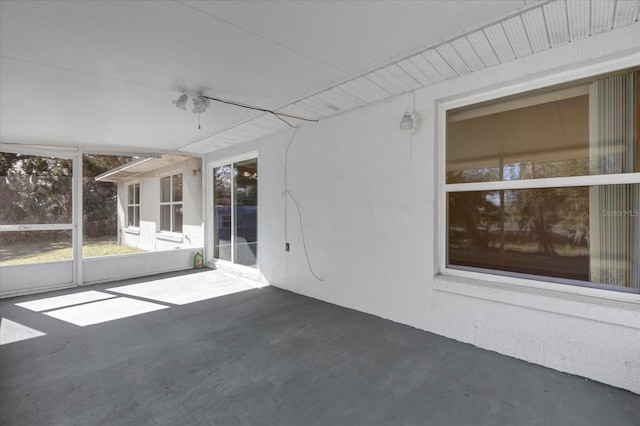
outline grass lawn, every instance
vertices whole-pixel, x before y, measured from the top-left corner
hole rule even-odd
[[[0,265],[7,265],[68,260],[72,260],[72,250],[70,242],[48,241],[42,241],[38,242],[17,242],[0,246]],[[83,247],[83,258],[143,252],[144,250],[135,247],[117,244],[112,241],[86,241]]]

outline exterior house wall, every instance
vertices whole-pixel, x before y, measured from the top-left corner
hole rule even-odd
[[[152,171],[125,182],[119,182],[118,187],[118,226],[120,242],[127,245],[135,246],[147,251],[157,251],[178,249],[199,248],[204,246],[203,235],[202,204],[202,173],[193,174],[193,170],[201,169],[201,159],[195,158]],[[183,233],[172,233],[160,232],[159,228],[160,216],[160,177],[183,174]],[[126,213],[128,193],[127,185],[140,182],[140,227],[136,229],[126,227]]]
[[[207,155],[207,164],[252,151],[260,152],[259,213],[260,271],[270,284],[332,303],[362,311],[511,356],[634,391],[640,393],[640,296],[557,284],[526,286],[486,277],[479,279],[440,275],[437,261],[444,253],[438,245],[439,207],[438,158],[444,146],[438,135],[438,104],[447,100],[510,87],[516,90],[534,80],[545,86],[572,79],[579,70],[594,69],[618,61],[640,64],[640,23],[566,45],[416,91],[416,109],[422,116],[422,128],[413,136],[399,129],[400,118],[413,101],[411,94],[300,127],[288,150],[288,163],[284,162],[291,131],[285,131]],[[306,248],[305,253],[297,208],[289,201],[285,219],[284,180],[286,167],[287,187],[299,204]],[[285,221],[291,252],[284,251]]]

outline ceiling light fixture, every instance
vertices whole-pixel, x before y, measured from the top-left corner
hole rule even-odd
[[[291,127],[295,128],[295,126],[283,118],[284,117],[291,118],[303,121],[314,122],[320,121],[316,119],[311,119],[293,115],[277,112],[268,109],[256,107],[232,101],[206,96],[198,92],[187,92],[181,94],[177,99],[171,102],[179,109],[186,110],[186,104],[189,97],[191,97],[194,105],[192,112],[199,114],[205,112],[210,105],[211,101],[228,104],[243,108],[265,112],[271,114]]]
[[[175,100],[171,102],[178,108],[186,111],[186,105],[188,98],[186,94],[182,94]]]
[[[210,106],[210,102],[208,99],[201,95],[200,95],[193,98],[193,106],[194,106],[192,111],[193,113],[197,113],[199,114],[205,112],[208,107]]]

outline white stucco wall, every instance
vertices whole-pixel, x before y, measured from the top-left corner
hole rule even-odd
[[[128,181],[118,183],[118,230],[121,243],[137,247],[149,251],[200,248],[204,246],[203,235],[202,202],[202,172],[194,175],[193,170],[201,169],[202,159],[195,158],[158,169]],[[183,232],[179,234],[168,234],[159,232],[160,177],[168,176],[176,174],[183,174]],[[140,228],[134,232],[126,227],[127,185],[140,182]]]
[[[287,169],[289,189],[299,202],[310,262],[320,282],[309,272],[295,205],[289,202],[287,231],[291,252],[285,253],[283,184],[285,151],[291,132],[287,131],[207,155],[207,163],[253,151],[259,151],[259,255],[261,272],[272,285],[416,327],[545,366],[597,380],[640,393],[640,296],[561,285],[526,286],[515,282],[497,282],[488,276],[483,280],[438,275],[438,155],[442,146],[438,136],[437,105],[442,101],[534,81],[549,85],[573,78],[585,69],[596,70],[615,61],[640,64],[640,24],[633,25],[416,91],[416,109],[422,116],[422,129],[412,138],[398,128],[401,115],[412,102],[411,95],[300,127],[289,151]]]

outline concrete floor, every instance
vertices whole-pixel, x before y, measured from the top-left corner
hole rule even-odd
[[[20,307],[16,303],[91,290],[106,292],[116,286],[148,281],[148,278],[4,300],[0,302],[0,316],[47,334],[0,346],[0,424],[5,425],[332,425],[564,425],[640,425],[640,396],[581,378],[564,374],[358,312],[325,303],[271,287],[253,289],[181,305],[162,302],[169,308],[82,327]],[[176,274],[150,278],[164,279]]]

